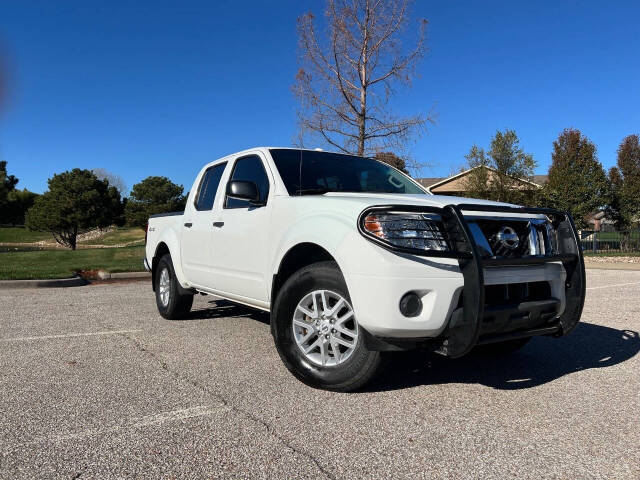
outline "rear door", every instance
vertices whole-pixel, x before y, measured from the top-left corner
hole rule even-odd
[[[233,199],[225,196],[221,210],[217,212],[212,240],[211,263],[217,285],[216,289],[233,295],[267,303],[267,256],[269,236],[269,222],[273,193],[273,182],[271,172],[259,153],[237,157],[227,181],[236,180],[250,181],[256,183],[261,200],[266,204],[262,206],[251,206],[248,201]],[[224,189],[220,188],[220,196],[226,193],[226,184]]]
[[[185,211],[181,245],[182,267],[188,281],[193,284],[212,288],[212,277],[210,269],[211,255],[211,239],[213,227],[213,220],[215,213],[215,200],[222,176],[226,167],[227,163],[223,162],[208,167],[202,175],[197,191],[192,204],[188,205]]]

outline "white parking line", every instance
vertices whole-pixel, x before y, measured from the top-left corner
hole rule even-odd
[[[162,424],[168,422],[215,414],[232,409],[227,405],[219,405],[217,406],[199,406],[155,414],[143,417],[137,420],[121,425],[108,428],[87,430],[64,435],[58,435],[39,440],[56,441],[63,441],[72,440],[120,431],[125,429],[140,428],[149,426]]]
[[[38,437],[21,444],[21,448],[28,448],[32,445],[55,442],[63,442],[71,440],[79,440],[86,438],[139,428],[162,424],[168,422],[183,420],[191,418],[213,415],[231,410],[232,406],[220,404],[215,406],[205,405],[159,413],[137,418],[113,427],[82,430],[78,432]],[[15,443],[12,448],[16,447]]]
[[[632,282],[628,283],[616,284],[600,286],[592,287],[587,287],[586,290],[609,288],[623,286],[636,285],[640,285],[640,282]]]
[[[21,337],[14,337],[10,338],[0,339],[1,342],[20,341],[43,340],[49,339],[68,338],[74,337],[91,336],[109,335],[140,332],[143,330],[141,329],[137,329],[135,330],[129,330],[107,331],[96,332],[80,333],[74,333],[54,335],[39,336]]]

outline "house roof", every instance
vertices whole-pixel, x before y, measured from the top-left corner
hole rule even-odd
[[[416,179],[422,186],[427,187],[427,188],[436,183],[440,181],[446,177],[424,177],[426,178],[422,178]]]
[[[485,168],[492,172],[497,172],[497,170],[491,167],[485,166],[477,166],[449,177],[441,178],[429,178],[417,179],[426,189],[435,194],[434,189],[438,189],[442,192],[447,192],[464,191],[466,188],[461,182],[462,177],[466,176],[471,171],[478,168]],[[533,181],[519,178],[517,179],[521,184],[528,185],[531,187],[540,188],[543,183],[546,183],[546,175],[537,175],[533,177]]]
[[[548,175],[534,175],[533,178],[533,182],[541,186],[547,183],[548,179]]]

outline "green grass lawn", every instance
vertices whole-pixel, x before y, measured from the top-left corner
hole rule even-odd
[[[128,228],[120,227],[115,230],[106,234],[102,237],[84,242],[80,243],[83,245],[112,245],[123,244],[138,241],[143,244],[145,233],[141,228]]]
[[[616,242],[622,240],[626,235],[626,239],[631,241],[636,240],[640,237],[640,235],[637,230],[636,230],[624,235],[619,232],[596,232],[596,237],[598,241],[607,242],[611,241]]]
[[[8,252],[0,253],[0,279],[4,280],[11,279],[41,279],[70,277],[75,271],[84,270],[96,270],[101,269],[112,272],[143,271],[142,261],[144,256],[144,246],[139,246],[130,247],[103,249],[85,249],[73,251],[67,250],[52,250],[17,252]]]
[[[598,253],[593,253],[592,251],[584,250],[583,252],[584,256],[591,257],[618,257],[616,256],[625,257],[636,257],[640,256],[640,252],[614,252],[598,251]]]
[[[31,243],[46,240],[53,240],[52,234],[47,233],[31,231],[23,227],[0,227],[0,243]]]
[[[596,235],[597,240],[602,241],[619,241],[621,237],[621,235],[617,232],[597,232]]]

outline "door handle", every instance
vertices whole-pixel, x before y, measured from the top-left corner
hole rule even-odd
[[[194,223],[188,222],[183,224],[185,225],[184,226],[188,228],[191,228],[193,224]]]
[[[213,227],[220,228],[224,226],[224,222],[222,221],[215,221],[217,222],[213,222]]]

